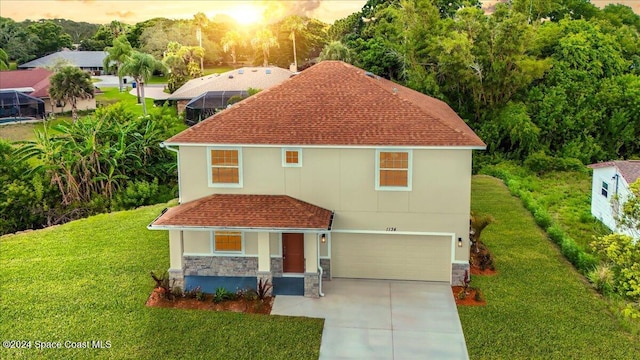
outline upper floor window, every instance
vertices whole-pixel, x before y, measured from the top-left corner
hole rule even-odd
[[[399,151],[391,150],[376,150],[376,190],[411,190],[411,175],[412,153],[410,150]]]
[[[214,231],[213,236],[214,248],[215,252],[242,252],[242,233],[238,231]]]
[[[237,148],[209,148],[209,154],[208,152],[210,170],[209,173],[209,182],[210,186],[219,187],[242,187],[242,157],[241,150]]]
[[[291,149],[284,148],[282,151],[282,167],[302,167],[302,149]]]
[[[606,198],[608,197],[609,187],[608,183],[605,181],[603,181],[602,184],[601,191],[601,195],[605,197]]]

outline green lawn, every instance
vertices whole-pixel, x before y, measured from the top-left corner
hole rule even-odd
[[[640,352],[639,322],[624,321],[610,312],[608,303],[599,297],[565,259],[536,224],[528,211],[523,208],[519,200],[511,196],[501,181],[490,177],[478,176],[473,179],[472,208],[477,212],[492,215],[497,221],[488,226],[481,236],[495,256],[498,275],[491,277],[473,276],[471,285],[481,288],[487,300],[487,307],[460,307],[459,311],[470,356],[475,359],[634,359]]]
[[[142,105],[137,103],[137,97],[129,93],[129,91],[120,92],[118,87],[109,87],[101,89],[103,93],[96,95],[96,104],[99,106],[105,106],[117,103],[124,103],[127,109],[138,115],[142,115],[143,113]],[[148,113],[154,110],[153,99],[149,99],[145,99]]]
[[[0,340],[30,340],[33,348],[36,341],[62,342],[69,341],[110,341],[110,349],[78,349],[20,350],[0,348],[0,359],[24,358],[73,359],[105,358],[118,359],[318,359],[323,322],[317,319],[223,313],[191,310],[147,308],[144,304],[153,287],[149,272],[168,269],[168,241],[166,232],[149,231],[145,228],[166,205],[157,205],[132,211],[100,215],[48,229],[0,238]]]
[[[56,116],[55,120],[49,120],[45,122],[41,122],[21,124],[0,125],[0,138],[11,142],[15,141],[30,140],[35,138],[34,131],[43,129],[45,125],[51,127],[54,125],[65,122],[71,122],[71,116]]]
[[[116,86],[112,88],[106,88],[102,89],[103,93],[96,95],[96,104],[99,106],[107,106],[116,103],[124,103],[127,109],[138,115],[143,115],[142,105],[138,104],[136,96],[132,95],[127,92],[120,92]],[[34,134],[34,130],[41,130],[46,123],[42,122],[35,123],[4,125],[0,126],[0,138],[11,141],[31,140],[35,138]],[[54,125],[61,122],[70,122],[71,118],[70,114],[60,115],[56,114],[55,119],[45,122],[50,126]],[[153,99],[146,99],[147,111],[150,113],[161,110],[153,106]],[[87,112],[80,112],[79,117],[86,116]],[[175,107],[172,107],[174,114],[176,110]]]

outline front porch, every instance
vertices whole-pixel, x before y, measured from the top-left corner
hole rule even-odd
[[[273,284],[273,294],[302,295],[309,297],[319,297],[322,292],[322,279],[330,279],[330,234],[333,212],[286,196],[258,195],[222,195],[218,194],[177,206],[164,212],[147,228],[157,230],[169,230],[171,267],[168,271],[173,284],[187,290],[198,286],[205,292],[214,293],[220,286],[231,292],[246,288],[256,288],[260,281]]]

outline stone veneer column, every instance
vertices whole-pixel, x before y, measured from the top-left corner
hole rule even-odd
[[[168,270],[169,276],[169,285],[173,287],[179,286],[180,288],[184,290],[184,273],[182,269],[170,269]]]
[[[471,275],[470,270],[470,264],[468,263],[453,263],[452,266],[452,285],[456,286],[460,286],[464,285],[464,279],[465,271],[469,272],[468,273],[469,279]]]
[[[319,276],[320,278],[319,272],[314,273],[304,273],[304,297],[318,298],[320,297],[319,290]]]

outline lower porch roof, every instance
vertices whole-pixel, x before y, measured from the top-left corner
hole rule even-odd
[[[215,194],[167,209],[147,227],[152,230],[228,229],[326,230],[330,230],[334,212],[285,195],[254,195],[232,194]]]

